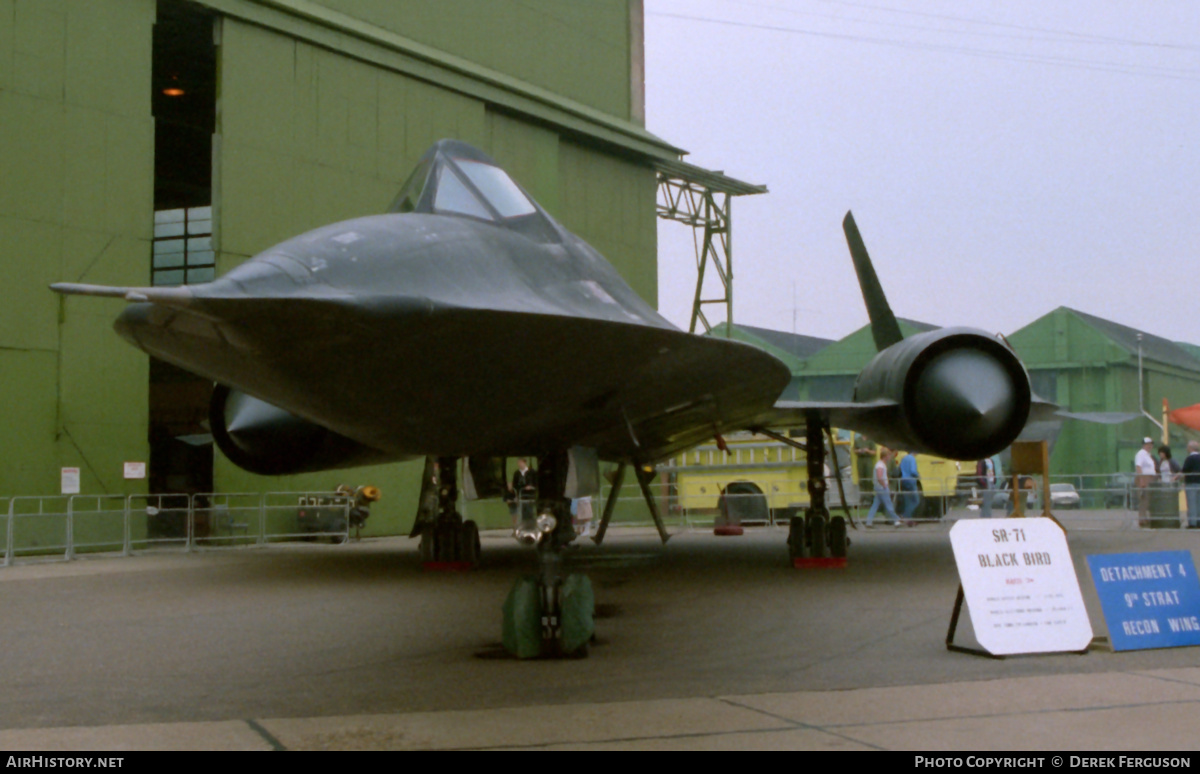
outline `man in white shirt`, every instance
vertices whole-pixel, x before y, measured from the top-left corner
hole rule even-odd
[[[1138,515],[1139,527],[1149,527],[1149,486],[1151,482],[1158,473],[1158,466],[1151,452],[1154,441],[1148,437],[1144,437],[1143,445],[1135,457],[1134,463],[1135,469],[1135,486],[1137,491],[1138,505]]]

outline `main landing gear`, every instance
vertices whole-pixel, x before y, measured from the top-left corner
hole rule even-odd
[[[794,439],[769,431],[761,431],[768,436],[805,450],[807,463],[808,490],[811,503],[805,514],[792,517],[789,522],[788,547],[789,559],[794,566],[842,565],[845,561],[850,540],[847,534],[847,519],[841,515],[831,516],[827,504],[827,482],[825,470],[826,447],[822,438],[823,422],[815,412],[807,418],[805,443],[802,448]],[[833,467],[843,504],[846,500],[841,484],[840,470],[835,457]],[[834,448],[830,432],[830,447]]]
[[[412,536],[420,536],[419,552],[422,563],[427,567],[439,569],[470,569],[477,565],[480,559],[481,547],[478,528],[474,521],[465,521],[456,510],[458,492],[456,459],[452,457],[427,458],[423,475],[420,505]]]
[[[788,545],[789,557],[795,565],[797,559],[844,559],[847,555],[849,541],[845,517],[839,515],[833,516],[811,510],[805,515],[793,516],[789,523]]]

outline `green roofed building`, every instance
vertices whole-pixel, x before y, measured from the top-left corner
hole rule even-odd
[[[1074,412],[1136,412],[1143,409],[1160,421],[1164,397],[1173,408],[1200,402],[1200,362],[1194,345],[1181,345],[1146,332],[1061,306],[1013,333],[1008,339],[1027,365],[1035,393]],[[1132,471],[1132,461],[1145,435],[1160,441],[1162,432],[1148,418],[1116,425],[1067,422],[1051,456],[1052,472],[1064,474]],[[1143,407],[1138,405],[1139,349],[1141,354]],[[1183,452],[1183,442],[1172,439],[1177,454]]]
[[[1164,397],[1172,408],[1200,403],[1200,346],[1176,342],[1062,306],[1007,337],[1028,368],[1034,393],[1073,412],[1138,412],[1138,352],[1141,348],[1144,409],[1160,421]],[[877,352],[869,325],[804,356],[779,347],[772,348],[773,337],[791,335],[734,325],[734,337],[757,344],[783,359],[793,370],[793,382],[784,398],[820,401],[852,400],[855,378]],[[1114,425],[1067,421],[1051,456],[1051,471],[1056,474],[1096,474],[1128,471],[1144,436],[1160,440],[1162,431],[1147,418]],[[902,334],[909,336],[938,327],[925,323],[899,318]],[[1174,427],[1171,443],[1178,455],[1184,451],[1184,435]]]
[[[1194,357],[1200,360],[1200,345],[1197,345],[1184,342],[1174,342],[1175,344]]]
[[[406,531],[415,510],[420,463],[274,479],[251,476],[214,454],[205,420],[211,385],[150,359],[115,336],[111,325],[122,304],[112,300],[56,296],[46,287],[54,281],[134,286],[210,280],[279,241],[330,222],[385,211],[424,150],[441,137],[465,140],[493,156],[563,224],[598,248],[649,303],[657,300],[655,163],[676,163],[683,152],[644,130],[642,0],[0,0],[0,372],[0,496],[58,494],[63,469],[77,469],[80,492],[99,495],[174,492],[328,491],[338,484],[375,484],[384,492],[369,525],[376,532]],[[313,363],[313,369],[341,368],[353,379],[353,363]]]
[[[794,374],[794,384],[798,387],[795,399],[818,401],[847,401],[853,398],[854,384],[859,373],[877,353],[869,324],[829,345],[805,360]],[[899,327],[905,337],[938,328],[936,325],[898,318]]]
[[[781,399],[794,400],[798,394],[801,379],[798,375],[804,367],[805,361],[832,344],[833,340],[799,334],[789,333],[735,323],[731,326],[724,321],[713,327],[706,335],[730,338],[756,346],[766,351],[783,361],[793,373],[793,378]]]

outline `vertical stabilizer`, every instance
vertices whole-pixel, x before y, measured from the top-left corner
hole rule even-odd
[[[903,339],[898,323],[887,301],[851,212],[847,212],[843,222],[843,226],[864,299],[871,322],[872,334],[877,350],[881,351]]]

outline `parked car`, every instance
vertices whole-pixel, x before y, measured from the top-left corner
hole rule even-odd
[[[1052,483],[1050,487],[1050,498],[1052,510],[1057,509],[1079,509],[1081,500],[1080,495],[1073,485],[1069,483]]]
[[[1129,509],[1133,507],[1131,493],[1135,477],[1130,473],[1116,473],[1109,476],[1104,495],[1105,509]]]
[[[1000,486],[993,495],[992,504],[993,509],[997,509],[1008,510],[1010,499],[1010,490],[1011,486],[1010,481],[1006,479],[1002,482]],[[1038,493],[1037,489],[1027,489],[1026,504],[1026,512],[1033,512],[1040,509]]]

